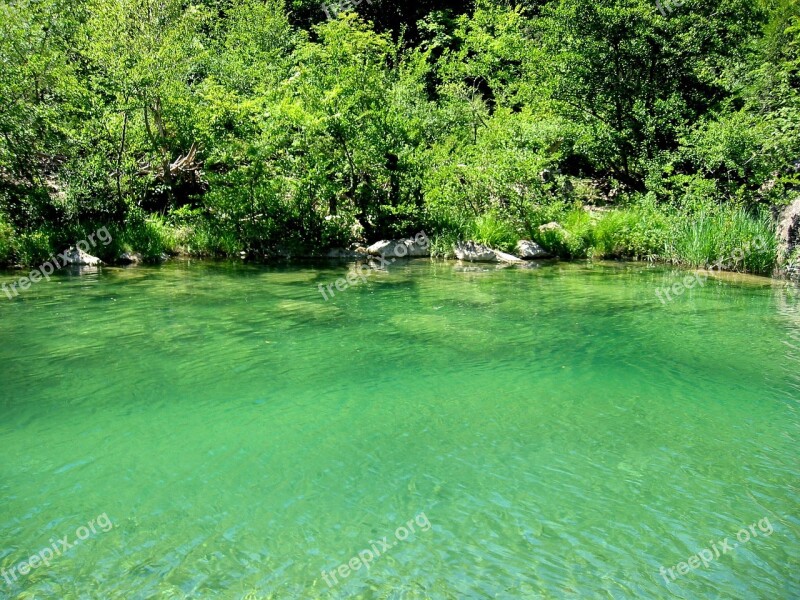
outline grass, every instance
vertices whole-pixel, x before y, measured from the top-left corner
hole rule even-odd
[[[556,217],[552,222],[557,222],[561,227],[542,230],[537,228],[533,233],[533,239],[551,253],[562,258],[569,259],[585,258],[591,246],[593,225],[590,214],[579,207],[563,211],[560,217]]]
[[[454,230],[446,230],[446,231],[435,233],[429,236],[430,242],[430,248],[431,256],[446,259],[455,257],[453,248],[457,242],[463,239],[463,236]]]
[[[670,218],[664,213],[648,206],[636,206],[628,209],[617,209],[601,214],[593,228],[592,237],[592,247],[588,253],[595,258],[631,258],[655,260],[665,255],[670,232]]]
[[[145,217],[144,213],[134,213],[122,228],[118,225],[111,225],[107,227],[111,236],[111,242],[107,245],[98,245],[90,252],[108,263],[116,261],[123,252],[135,252],[141,254],[144,260],[148,262],[157,262],[162,255],[175,253],[178,246],[178,230],[168,224],[161,216],[149,216]],[[86,239],[76,233],[76,239]]]
[[[671,250],[674,261],[694,267],[703,267],[723,263],[723,269],[769,275],[775,267],[777,256],[777,242],[770,218],[766,215],[753,216],[741,207],[726,208],[715,210],[707,210],[678,220],[674,228]]]
[[[520,237],[514,227],[507,221],[497,215],[496,213],[491,212],[480,216],[472,220],[467,227],[467,238],[478,243],[506,252],[513,252]]]
[[[644,203],[629,207],[613,209],[598,215],[591,215],[579,207],[563,210],[555,220],[562,227],[542,231],[535,229],[534,239],[552,253],[563,258],[572,259],[588,257],[662,260],[693,267],[707,267],[721,262],[723,269],[766,275],[770,275],[776,266],[777,244],[772,223],[767,215],[753,215],[738,207],[719,207],[695,213],[668,211]]]

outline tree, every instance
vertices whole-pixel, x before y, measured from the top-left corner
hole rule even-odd
[[[87,39],[91,40],[86,54],[98,70],[91,80],[95,88],[112,98],[108,111],[122,117],[112,121],[118,141],[117,156],[117,188],[119,192],[123,160],[131,145],[138,153],[139,175],[149,175],[155,186],[147,192],[159,202],[152,208],[164,209],[171,204],[179,205],[186,202],[191,191],[196,190],[196,164],[185,165],[185,169],[177,171],[172,167],[191,154],[199,161],[193,125],[194,98],[193,87],[199,81],[206,50],[202,28],[210,15],[202,6],[193,5],[185,6],[180,0],[93,0],[86,28]]]
[[[721,74],[732,61],[746,54],[751,39],[758,33],[764,15],[752,0],[728,0],[710,5],[690,0],[673,13],[663,16],[649,0],[601,0],[594,2],[579,0],[560,0],[546,5],[538,22],[543,47],[540,83],[559,113],[592,128],[597,145],[590,158],[597,171],[607,170],[632,189],[642,191],[648,163],[661,152],[676,149],[680,131],[705,112],[718,108],[728,96]]]

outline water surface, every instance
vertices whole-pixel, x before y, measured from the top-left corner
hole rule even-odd
[[[318,288],[347,275],[348,265],[272,267],[175,261],[163,266],[62,274],[9,300],[0,295],[0,451],[0,541],[0,598],[444,598],[800,598],[798,495],[800,414],[800,297],[792,286],[768,280],[732,281],[711,279],[662,305],[654,291],[684,279],[685,272],[630,263],[549,264],[533,269],[460,268],[456,263],[399,262],[325,301]],[[92,535],[23,576],[7,571],[94,520]],[[736,547],[681,576],[676,565],[727,537]],[[385,538],[390,546],[365,567],[333,579],[328,574]],[[753,524],[751,539],[740,544],[736,532]],[[401,542],[397,535],[411,520],[417,530]],[[102,514],[114,525],[106,530],[95,523]],[[757,528],[767,518],[772,534]]]

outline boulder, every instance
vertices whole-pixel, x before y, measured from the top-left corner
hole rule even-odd
[[[506,253],[502,252],[498,250],[493,250],[499,262],[513,263],[517,263],[524,262],[519,257]]]
[[[780,215],[777,233],[779,244],[778,260],[782,265],[800,243],[800,198],[797,198],[794,202],[785,208]]]
[[[367,249],[368,255],[398,258],[426,257],[430,256],[430,249],[426,239],[418,241],[417,239],[408,238],[400,240],[383,240],[371,245]]]
[[[139,264],[143,262],[143,258],[141,254],[134,252],[130,253],[126,252],[119,256],[118,261],[121,264],[126,265],[135,264]]]
[[[103,261],[98,258],[88,254],[77,247],[72,247],[61,255],[65,261],[65,264],[77,266],[98,266],[103,264]]]
[[[548,258],[551,256],[547,251],[535,242],[528,240],[521,240],[517,243],[516,252],[519,257],[526,260]]]
[[[486,246],[470,241],[465,242],[458,242],[454,247],[454,253],[459,260],[471,262],[497,262],[497,256],[494,251]]]
[[[454,251],[456,256],[459,260],[471,262],[521,262],[520,258],[488,247],[477,243],[473,241],[468,241],[464,242],[458,242],[454,247]]]

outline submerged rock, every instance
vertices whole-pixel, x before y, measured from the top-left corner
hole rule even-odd
[[[87,253],[76,247],[70,248],[61,255],[65,261],[65,264],[77,266],[98,266],[103,264],[102,260]]]
[[[715,269],[696,269],[697,277],[704,280],[709,277],[718,280],[732,282],[741,285],[745,285],[761,287],[772,287],[770,286],[780,287],[778,280],[765,276]]]
[[[487,246],[470,241],[458,242],[454,247],[454,252],[459,260],[471,262],[521,262],[520,258],[500,251],[492,249]]]
[[[551,255],[537,243],[529,240],[521,240],[517,243],[516,250],[517,254],[520,258],[530,260],[530,259],[549,258]]]

